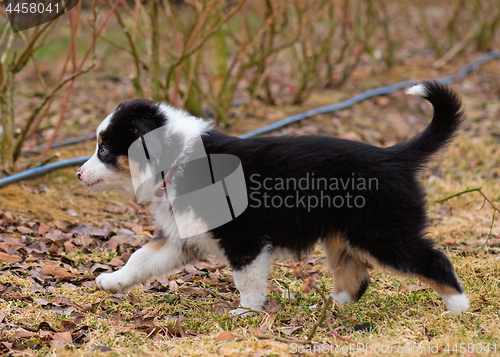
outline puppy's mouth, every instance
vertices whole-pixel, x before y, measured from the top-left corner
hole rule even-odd
[[[87,185],[88,188],[92,188],[94,187],[103,181],[102,179],[98,179],[98,180],[94,182]]]

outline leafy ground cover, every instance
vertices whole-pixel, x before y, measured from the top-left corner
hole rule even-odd
[[[435,201],[464,190],[479,187],[494,205],[500,207],[500,157],[498,141],[500,134],[500,103],[499,62],[494,60],[453,86],[463,97],[467,113],[466,124],[456,140],[422,172],[421,178],[428,191],[431,223],[429,235],[451,259],[471,300],[471,310],[459,316],[450,315],[435,292],[415,279],[406,279],[375,270],[370,272],[372,284],[360,301],[352,305],[334,305],[314,334],[312,346],[283,340],[305,340],[321,316],[325,301],[295,273],[296,268],[325,294],[331,289],[332,283],[319,248],[300,261],[282,260],[275,263],[268,289],[268,302],[262,314],[237,318],[226,311],[239,302],[229,268],[223,262],[211,259],[194,263],[163,277],[159,277],[125,295],[114,295],[97,289],[93,280],[99,273],[120,269],[132,252],[154,236],[155,230],[148,208],[126,200],[114,193],[92,194],[77,181],[74,169],[67,169],[39,178],[0,189],[0,352],[9,355],[84,355],[259,356],[276,356],[312,354],[384,354],[367,348],[386,346],[408,348],[396,354],[410,355],[469,354],[490,355],[500,348],[500,299],[500,222],[492,219],[495,210],[475,191],[439,203]],[[415,134],[428,124],[433,110],[420,98],[407,98],[401,91],[388,96],[375,98],[342,111],[318,116],[275,132],[270,135],[301,134],[333,135],[386,147]],[[469,59],[432,71],[430,59],[424,56],[388,71],[374,73],[359,69],[342,90],[317,91],[305,105],[268,107],[250,104],[234,109],[234,114],[246,118],[226,132],[236,135],[308,109],[341,101],[364,90],[411,78],[443,77],[456,70]],[[93,132],[107,110],[112,110],[119,101],[129,99],[126,91],[107,91],[111,86],[107,81],[91,80],[75,88],[75,103],[70,114],[83,119],[63,128],[67,136]],[[61,158],[90,155],[96,144],[89,142],[53,151]],[[100,95],[104,97],[98,104],[91,95]],[[460,353],[460,343],[465,343],[466,352]]]

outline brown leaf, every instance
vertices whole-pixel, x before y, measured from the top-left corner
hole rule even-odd
[[[118,333],[122,333],[129,332],[131,329],[131,327],[124,326],[120,326],[118,327],[117,327],[115,331]]]
[[[249,333],[257,335],[261,335],[264,334],[262,330],[261,330],[259,326],[256,328],[252,326],[249,326],[246,328]]]
[[[28,338],[32,337],[36,335],[34,332],[27,331],[23,329],[18,329],[20,330],[16,330],[16,331],[12,337],[13,339],[24,338]]]
[[[109,205],[105,207],[104,210],[111,213],[117,213],[122,214],[126,212],[129,208],[126,206],[119,206],[113,205]]]
[[[184,269],[187,273],[194,275],[201,275],[206,274],[206,273],[199,270],[195,268],[192,264],[189,264],[185,266]]]
[[[267,288],[267,292],[274,292],[281,295],[282,292],[280,288],[274,285],[269,282],[268,281]]]
[[[400,287],[400,292],[404,292],[408,290],[408,285],[404,282],[403,281],[401,288]]]
[[[75,225],[74,225],[70,222],[63,220],[59,220],[55,221],[55,224],[58,229],[66,233],[72,231],[70,230],[77,226]]]
[[[33,232],[33,230],[27,227],[22,226],[18,226],[17,228],[18,232],[20,232],[22,234],[32,234]]]
[[[78,251],[78,249],[72,242],[68,240],[69,241],[64,242],[64,246],[66,254],[67,253],[74,253]]]
[[[91,269],[90,268],[90,273],[93,274],[97,271],[100,272],[110,272],[111,270],[110,266],[98,263],[96,265],[95,263]]]
[[[147,335],[146,338],[152,339],[152,338],[160,332],[163,332],[164,330],[164,329],[158,326],[154,326],[146,331]]]
[[[181,315],[176,321],[176,326],[182,338],[183,337],[188,337],[188,335],[185,331],[181,324],[182,321],[185,320],[185,317]]]
[[[284,327],[280,328],[280,331],[287,336],[289,336],[295,331],[302,328],[302,326],[287,326],[289,327]]]
[[[170,281],[169,280],[168,287],[170,291],[174,291],[174,292],[179,290],[179,286],[176,281],[172,281],[174,280]]]
[[[217,297],[217,294],[209,289],[197,287],[180,287],[179,290],[180,292],[185,293],[192,295],[197,295],[201,297],[213,296]]]
[[[281,306],[277,300],[272,296],[271,296],[268,303],[266,303],[265,307],[265,311],[271,315],[276,314],[280,309],[281,311]]]
[[[90,227],[89,230],[89,234],[92,236],[97,236],[108,237],[108,236],[112,230],[112,227],[106,224],[101,227]]]
[[[134,316],[134,322],[137,328],[143,329],[144,328],[149,328],[153,326],[153,324],[154,320],[157,315],[157,311],[154,310],[144,314],[138,314]]]
[[[232,340],[236,339],[236,337],[232,332],[228,331],[225,331],[218,335],[214,341],[214,343],[216,343],[224,341]]]
[[[2,311],[0,311],[0,322],[1,324],[6,316],[6,313]]]
[[[112,259],[112,260],[108,262],[108,265],[114,266],[116,267],[123,266],[125,263],[120,259],[115,257],[113,258]]]
[[[73,339],[71,333],[68,331],[64,331],[66,332],[57,333],[53,333],[52,338],[53,340],[61,342],[64,344],[73,344]]]
[[[67,320],[63,320],[61,323],[61,328],[63,332],[70,331],[70,332],[74,330],[76,328],[76,324],[72,322]]]
[[[5,211],[3,214],[3,218],[8,222],[14,222],[14,219],[12,213],[9,211]]]
[[[22,258],[20,256],[7,254],[2,252],[0,252],[0,261],[3,261],[9,263],[17,262],[21,262],[22,260]]]
[[[341,316],[343,319],[348,321],[354,325],[358,325],[360,324],[356,319],[354,316],[349,315],[345,315],[341,314]]]
[[[427,286],[411,284],[408,284],[408,292],[413,292],[415,291],[427,289]]]
[[[443,243],[448,244],[452,244],[456,243],[456,240],[452,238],[448,238],[444,240],[443,239]]]
[[[62,269],[50,265],[46,265],[41,269],[41,273],[45,275],[52,275],[58,277],[63,277],[72,278],[76,277],[75,275],[66,270]]]

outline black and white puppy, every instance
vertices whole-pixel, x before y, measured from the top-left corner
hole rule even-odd
[[[188,161],[193,140],[200,132],[206,154],[228,154],[236,156],[241,162],[247,188],[248,206],[244,212],[228,223],[200,234],[180,239],[178,225],[196,228],[205,224],[202,218],[189,211],[175,220],[168,200],[152,202],[153,217],[162,234],[134,253],[122,269],[111,274],[101,274],[96,281],[98,287],[113,292],[123,293],[155,276],[160,276],[205,255],[215,255],[226,259],[232,268],[235,284],[241,295],[241,307],[235,313],[261,309],[265,299],[267,280],[273,260],[278,253],[304,254],[319,241],[323,244],[333,276],[332,297],[339,303],[354,302],[360,299],[371,281],[366,270],[374,266],[416,278],[428,284],[442,297],[448,310],[456,314],[468,310],[469,303],[450,261],[442,252],[435,249],[432,241],[424,237],[427,229],[426,194],[416,175],[425,163],[451,140],[461,123],[463,116],[460,98],[449,88],[433,81],[427,81],[409,89],[406,93],[422,96],[434,106],[434,116],[427,129],[408,141],[386,148],[335,138],[318,136],[237,138],[215,131],[208,122],[166,105],[140,99],[123,103],[99,125],[97,132],[98,142],[95,154],[76,172],[79,179],[93,191],[113,190],[134,198],[137,193],[130,177],[142,167],[128,156],[129,147],[142,136],[167,124],[171,124],[163,140],[178,140],[182,148],[176,159],[176,168]],[[187,178],[182,168],[169,173],[169,184],[174,192]],[[153,194],[164,182],[159,176],[147,191]]]

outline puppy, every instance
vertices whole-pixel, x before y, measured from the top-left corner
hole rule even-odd
[[[143,201],[151,201],[155,221],[162,234],[134,253],[122,269],[110,274],[102,274],[96,279],[97,287],[116,293],[124,293],[154,276],[161,276],[191,261],[210,255],[225,258],[231,266],[235,284],[241,295],[241,308],[232,311],[241,314],[249,309],[259,311],[265,301],[268,273],[277,253],[302,254],[308,252],[318,241],[323,244],[333,276],[332,296],[338,303],[355,302],[363,295],[370,282],[368,270],[374,266],[419,279],[433,288],[443,299],[448,310],[458,314],[468,309],[469,303],[450,260],[424,236],[429,224],[426,209],[426,194],[416,175],[431,157],[450,141],[460,126],[463,116],[460,99],[451,89],[434,81],[426,81],[409,89],[406,93],[423,97],[434,106],[434,115],[428,127],[410,140],[386,148],[335,138],[317,136],[236,138],[223,134],[212,128],[208,122],[166,105],[144,100],[136,100],[123,103],[98,126],[97,133],[98,141],[95,153],[77,172],[78,178],[94,192],[112,190]],[[235,156],[241,163],[246,191],[243,199],[248,207],[224,224],[210,229],[201,212],[195,212],[187,205],[181,211],[172,209],[184,184],[192,179],[187,167],[195,147],[201,143],[207,156],[225,154]],[[178,150],[168,151],[173,162],[160,173],[149,172],[151,179],[139,191],[132,178],[148,169],[129,154],[130,148],[141,142],[148,133],[164,127],[158,144],[175,142]],[[152,197],[165,188],[170,192],[161,199]]]

